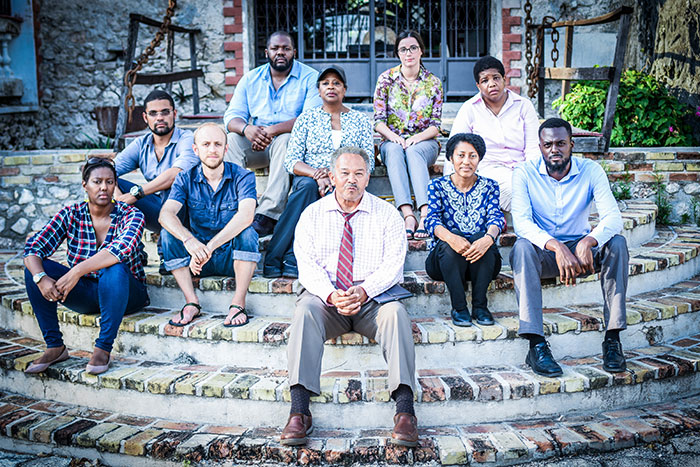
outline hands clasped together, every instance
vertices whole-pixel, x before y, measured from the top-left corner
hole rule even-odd
[[[561,280],[566,286],[570,285],[575,286],[577,277],[581,275],[594,274],[595,270],[593,258],[592,248],[597,246],[597,240],[590,236],[586,236],[578,242],[573,253],[565,244],[554,239],[549,240],[545,246],[548,250],[554,251],[558,267]]]
[[[331,294],[328,300],[333,306],[335,306],[339,314],[346,316],[352,316],[360,312],[361,306],[369,299],[364,289],[360,286],[353,286],[345,291],[338,289]]]
[[[456,252],[464,257],[471,263],[478,261],[494,243],[494,240],[489,236],[485,236],[478,239],[473,242],[469,242],[466,238],[452,233],[447,241],[448,245]]]
[[[189,267],[193,275],[199,275],[201,272],[203,267],[209,260],[215,248],[213,248],[208,244],[203,244],[193,236],[185,240],[183,244],[187,250],[191,257]]]

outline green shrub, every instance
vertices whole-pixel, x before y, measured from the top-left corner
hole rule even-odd
[[[690,113],[690,108],[680,103],[674,96],[670,95],[664,86],[652,76],[638,71],[623,71],[611,138],[611,146],[692,146],[691,130],[684,120]],[[578,128],[601,132],[604,116],[607,90],[609,83],[605,81],[581,81],[572,85],[571,91],[564,99],[558,98],[552,103],[553,108],[558,108],[562,117]]]

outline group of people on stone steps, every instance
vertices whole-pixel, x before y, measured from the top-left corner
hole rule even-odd
[[[81,171],[86,201],[63,208],[25,246],[26,290],[48,348],[25,371],[40,374],[50,365],[70,358],[57,323],[57,303],[81,313],[101,313],[100,333],[86,371],[94,375],[108,371],[112,347],[123,316],[149,304],[144,273],[145,254],[141,240],[145,228],[161,233],[158,244],[162,274],[172,273],[187,302],[169,324],[185,327],[202,313],[191,277],[213,275],[235,276],[236,290],[223,326],[241,326],[247,324],[246,293],[260,258],[258,237],[272,234],[263,266],[264,277],[299,277],[300,289],[289,332],[287,352],[291,402],[290,416],[280,438],[283,445],[301,445],[313,429],[309,397],[319,393],[323,342],[353,330],[377,341],[388,364],[388,385],[396,406],[392,443],[417,446],[418,436],[414,407],[415,361],[411,321],[401,300],[408,293],[400,287],[408,239],[435,239],[424,268],[433,279],[444,281],[450,294],[452,324],[460,326],[495,324],[487,305],[487,289],[502,267],[496,239],[506,228],[504,212],[510,213],[517,240],[510,255],[520,319],[519,334],[530,342],[525,362],[539,375],[554,377],[563,374],[544,338],[541,279],[557,277],[568,287],[580,278],[600,271],[605,327],[603,350],[604,368],[612,373],[626,370],[619,334],[626,326],[625,301],[629,258],[620,213],[603,170],[595,161],[572,156],[573,144],[570,124],[556,117],[540,124],[531,102],[506,89],[503,64],[493,57],[482,57],[473,68],[479,93],[461,106],[447,143],[444,176],[430,180],[428,169],[437,160],[443,98],[441,82],[421,64],[424,45],[418,33],[407,30],[398,36],[393,50],[402,63],[379,75],[374,98],[374,124],[363,114],[343,105],[348,79],[341,66],[329,66],[320,73],[296,60],[293,37],[285,31],[270,35],[265,52],[270,62],[242,76],[224,117],[225,130],[214,123],[204,123],[194,133],[175,127],[176,110],[171,96],[157,89],[146,96],[143,117],[151,132],[134,141],[114,159],[90,158]],[[375,165],[373,131],[383,136],[378,150],[394,192],[395,207],[366,191]],[[253,168],[269,166],[268,185],[258,199]],[[49,259],[66,239],[68,267]],[[122,177],[139,168],[148,183],[137,185]],[[593,200],[601,219],[592,230],[587,219]],[[469,281],[472,289],[471,313],[464,293]]]

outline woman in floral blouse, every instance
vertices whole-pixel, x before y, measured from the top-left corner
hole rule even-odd
[[[382,160],[386,166],[396,204],[404,215],[407,238],[425,239],[429,236],[424,226],[424,220],[427,213],[427,197],[426,192],[429,181],[428,167],[433,165],[439,153],[439,145],[436,139],[440,128],[443,98],[441,81],[421,64],[424,46],[420,35],[414,31],[404,31],[397,37],[393,53],[401,59],[401,64],[386,71],[379,76],[374,95],[375,130],[381,134],[384,140],[380,148]],[[411,196],[411,184],[421,218],[418,222],[414,216]]]
[[[505,226],[504,218],[499,206],[499,185],[493,180],[477,175],[477,168],[486,153],[485,141],[479,136],[470,133],[459,133],[447,140],[446,158],[453,161],[455,173],[432,180],[428,189],[429,204],[426,225],[428,231],[436,237],[437,241],[426,260],[426,271],[432,279],[445,281],[450,295],[452,307],[451,315],[454,324],[460,326],[471,326],[473,317],[480,325],[493,325],[494,321],[487,307],[486,293],[489,284],[500,272],[501,258],[496,245],[496,239]],[[472,302],[473,312],[470,316],[465,296],[466,281],[472,282]]]
[[[340,66],[329,66],[320,73],[317,82],[319,93],[323,102],[322,106],[307,110],[298,117],[292,130],[284,164],[287,171],[294,175],[292,190],[285,209],[276,225],[272,238],[267,248],[263,271],[264,277],[298,277],[297,265],[293,250],[294,231],[302,211],[310,204],[331,191],[331,185],[329,177],[330,156],[338,147],[355,146],[362,148],[370,155],[370,170],[373,170],[374,158],[374,149],[372,129],[370,119],[362,113],[343,106],[343,100],[347,87],[346,74]]]

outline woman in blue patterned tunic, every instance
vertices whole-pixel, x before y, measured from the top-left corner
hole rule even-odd
[[[323,102],[322,106],[307,110],[298,117],[292,130],[284,164],[287,171],[294,175],[292,190],[285,209],[276,225],[272,238],[267,248],[263,271],[264,277],[298,277],[297,266],[293,251],[294,230],[302,211],[309,205],[331,191],[332,187],[329,177],[330,156],[338,147],[353,146],[360,147],[370,155],[374,155],[373,133],[370,119],[362,113],[343,106],[343,100],[347,87],[346,74],[340,66],[329,66],[320,73],[317,82],[320,96]],[[374,157],[370,157],[370,172],[374,167]]]
[[[469,133],[460,133],[451,137],[446,144],[446,158],[452,160],[456,172],[431,181],[428,190],[428,214],[425,227],[437,240],[426,261],[426,271],[432,279],[445,281],[450,295],[452,307],[451,316],[454,324],[460,326],[471,326],[473,317],[480,325],[493,325],[494,321],[487,307],[486,293],[489,284],[500,272],[501,258],[496,245],[496,239],[505,226],[504,217],[499,208],[499,185],[493,180],[477,175],[477,168],[486,151],[484,140],[480,136]],[[471,317],[465,297],[466,281],[472,281],[472,302],[473,312]]]

